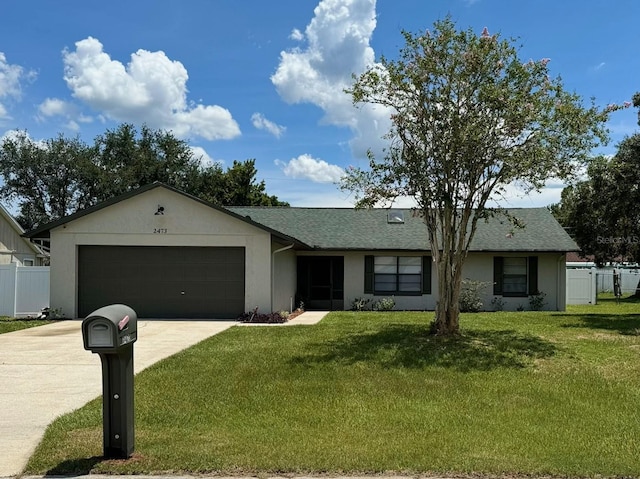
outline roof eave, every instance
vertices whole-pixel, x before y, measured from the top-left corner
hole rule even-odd
[[[302,247],[311,248],[306,243],[254,221],[249,218],[233,212],[221,206],[215,205],[175,188],[160,182],[154,182],[123,194],[104,201],[98,204],[57,220],[48,223],[21,235],[30,239],[49,239],[51,230],[88,215],[156,188],[161,187],[182,195],[197,202],[266,231],[284,241],[292,243]]]

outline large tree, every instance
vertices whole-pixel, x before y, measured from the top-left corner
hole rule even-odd
[[[551,210],[562,225],[566,227],[580,247],[582,256],[593,255],[596,263],[601,264],[609,262],[640,262],[640,183],[640,134],[636,133],[620,142],[617,153],[612,158],[600,157],[589,166],[586,179],[563,190],[560,203],[552,206]]]
[[[255,160],[237,161],[225,172],[218,164],[203,165],[188,143],[173,136],[171,132],[150,129],[144,126],[139,131],[131,124],[122,124],[116,129],[107,131],[96,138],[93,145],[87,145],[78,138],[67,138],[61,135],[54,139],[36,142],[23,131],[0,141],[0,173],[3,183],[0,187],[0,198],[16,203],[18,207],[17,219],[25,229],[30,229],[144,185],[159,181],[216,204],[223,205],[289,205],[267,194],[265,184],[256,180]]]
[[[360,208],[392,201],[401,196],[413,197],[426,224],[429,244],[437,266],[438,300],[432,332],[443,335],[459,333],[459,300],[463,266],[478,223],[496,212],[486,206],[489,199],[499,199],[509,185],[518,184],[530,190],[541,189],[550,178],[568,178],[578,164],[586,161],[592,148],[607,138],[604,125],[609,109],[600,112],[594,104],[586,107],[578,95],[565,89],[560,78],[550,78],[548,59],[521,61],[512,40],[502,40],[499,35],[490,35],[486,28],[479,36],[470,30],[458,31],[449,18],[434,23],[433,32],[414,34],[403,32],[405,44],[396,60],[384,58],[355,79],[350,91],[354,104],[378,104],[390,111],[392,125],[388,134],[389,146],[380,158],[370,154],[369,168],[351,168],[342,182],[342,187],[355,192]]]
[[[0,175],[4,183],[0,186],[0,198],[17,203],[19,213],[16,220],[27,229],[91,205],[92,198],[85,193],[93,184],[95,176],[92,161],[92,149],[77,138],[70,139],[60,136],[40,142],[35,142],[29,138],[25,132],[19,132],[15,135],[4,139],[0,146]]]
[[[93,163],[97,170],[97,180],[95,186],[95,197],[100,200],[118,195],[137,187],[158,181],[186,191],[190,191],[203,169],[200,160],[194,156],[193,151],[187,142],[177,138],[170,132],[162,130],[153,130],[143,125],[139,132],[132,124],[122,124],[116,129],[107,131],[95,139]],[[216,172],[221,174],[219,167]]]

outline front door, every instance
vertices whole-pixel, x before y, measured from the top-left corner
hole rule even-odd
[[[297,280],[298,300],[303,302],[306,309],[311,310],[344,310],[344,256],[299,256],[297,260]]]

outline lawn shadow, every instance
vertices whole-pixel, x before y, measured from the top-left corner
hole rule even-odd
[[[73,476],[88,475],[92,472],[95,465],[103,461],[105,457],[99,456],[95,456],[87,458],[82,458],[68,459],[61,462],[47,471],[44,477],[65,476]]]
[[[623,335],[640,335],[640,313],[636,314],[558,314],[555,316],[572,318],[576,322],[567,322],[560,327],[569,328],[584,328],[599,329],[618,332]]]
[[[312,364],[328,362],[340,362],[350,364],[360,362],[378,363],[381,367],[410,368],[422,368],[432,366],[446,367],[465,372],[475,370],[485,371],[497,368],[526,368],[535,360],[554,356],[557,350],[555,345],[539,337],[514,331],[495,330],[481,331],[463,331],[461,335],[453,337],[441,337],[430,334],[428,325],[388,324],[374,331],[358,331],[333,340],[316,344],[314,349],[294,359],[297,364],[303,363]]]

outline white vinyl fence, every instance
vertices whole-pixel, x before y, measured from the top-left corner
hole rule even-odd
[[[596,281],[597,275],[595,267],[590,269],[567,269],[566,274],[566,304],[596,304]]]
[[[37,316],[42,309],[49,306],[49,292],[50,280],[49,267],[21,266],[14,264],[0,265],[0,316],[18,317]]]
[[[614,271],[620,274],[621,292],[624,295],[635,293],[640,279],[640,269],[636,268],[608,268],[568,268],[566,274],[567,304],[596,304],[597,293],[606,292],[614,292]]]
[[[620,273],[621,285],[621,291],[623,295],[635,293],[640,277],[640,270],[636,268],[632,269],[623,268],[614,270],[618,273]],[[613,278],[614,268],[597,269],[597,292],[614,292]]]

